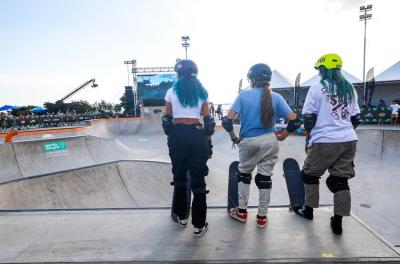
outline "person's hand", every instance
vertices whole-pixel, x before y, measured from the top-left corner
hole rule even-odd
[[[286,129],[284,129],[282,130],[275,133],[275,134],[278,141],[282,141],[286,139],[287,138],[289,134]]]
[[[309,138],[310,140],[309,136],[306,136],[305,150],[306,155],[307,153],[309,142]]]
[[[231,139],[234,144],[237,145],[241,142],[242,139],[237,137],[235,137]]]
[[[207,141],[208,145],[208,159],[211,159],[213,154],[213,150],[212,150],[213,148],[212,141],[210,140]]]

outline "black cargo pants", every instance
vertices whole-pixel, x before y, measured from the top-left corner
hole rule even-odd
[[[186,181],[187,179],[186,172],[189,171],[191,178],[191,188],[193,193],[192,210],[192,223],[196,228],[201,228],[205,225],[207,209],[206,196],[206,183],[204,177],[208,175],[208,169],[207,165],[208,155],[208,146],[203,130],[198,128],[201,126],[177,124],[173,127],[168,136],[169,155],[171,159],[174,184],[174,193],[175,197],[174,204],[174,213],[181,218],[185,218],[187,211],[187,200]]]

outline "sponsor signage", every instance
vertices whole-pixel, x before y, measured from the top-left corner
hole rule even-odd
[[[46,154],[61,153],[67,152],[67,142],[65,141],[51,141],[53,142],[49,142],[43,143],[43,147],[44,151]]]

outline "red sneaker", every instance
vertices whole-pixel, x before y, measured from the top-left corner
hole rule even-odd
[[[257,219],[256,221],[257,227],[264,228],[266,225],[268,221],[267,222],[267,218],[266,216],[260,217],[262,216],[257,215]]]
[[[236,220],[240,222],[245,223],[247,220],[247,211],[241,212],[240,213],[239,208],[231,208],[229,211],[229,215]]]

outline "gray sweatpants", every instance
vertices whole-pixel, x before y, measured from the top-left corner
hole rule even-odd
[[[313,143],[311,147],[308,148],[307,152],[307,156],[302,169],[304,173],[310,176],[318,177],[322,176],[327,169],[331,176],[342,177],[349,179],[355,176],[353,159],[354,161],[356,150],[356,141],[350,141],[352,142],[334,143]],[[350,215],[351,205],[351,195],[349,190],[341,190],[334,193],[334,213],[339,215],[346,216]],[[319,184],[305,184],[305,204],[313,208],[317,208],[319,205]]]
[[[273,133],[269,133],[255,137],[245,138],[239,143],[239,171],[242,173],[251,173],[257,165],[257,173],[266,176],[273,176],[273,169],[278,159],[279,145],[275,135]],[[259,189],[259,199],[258,216],[266,216],[270,200],[271,188],[267,189]],[[246,209],[248,204],[250,185],[240,182],[238,186],[239,204],[239,209]]]

